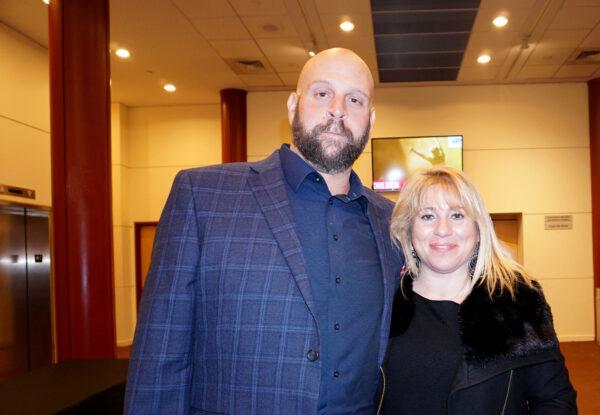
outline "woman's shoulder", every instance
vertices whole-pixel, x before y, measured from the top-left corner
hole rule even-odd
[[[477,360],[484,360],[502,355],[515,357],[527,355],[557,347],[558,343],[554,329],[552,314],[539,283],[533,280],[529,285],[522,277],[516,281],[514,296],[507,290],[496,290],[491,297],[488,293],[487,288],[483,285],[478,285],[462,304],[460,311],[463,331],[462,336],[466,347],[468,359]]]

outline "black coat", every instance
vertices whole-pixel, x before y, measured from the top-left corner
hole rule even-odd
[[[514,301],[506,290],[501,295],[498,291],[491,300],[484,286],[476,286],[459,307],[459,317],[463,347],[465,352],[454,379],[447,405],[449,415],[475,415],[502,414],[507,415],[536,414],[577,414],[576,394],[569,380],[553,326],[550,309],[539,286],[536,282],[537,290],[520,283]],[[401,335],[409,326],[414,313],[414,295],[411,277],[402,280],[403,291],[399,289],[394,302],[390,338]],[[427,391],[423,391],[423,399],[427,399]]]

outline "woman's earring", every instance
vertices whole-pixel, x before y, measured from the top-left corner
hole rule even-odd
[[[469,261],[469,266],[468,270],[470,279],[471,278],[473,278],[475,271],[476,266],[477,264],[479,248],[480,248],[480,244],[481,243],[477,242],[473,253]]]
[[[417,254],[413,247],[412,249],[411,247],[411,256],[412,256],[414,260],[416,265],[417,271],[418,272],[420,265],[420,259]]]

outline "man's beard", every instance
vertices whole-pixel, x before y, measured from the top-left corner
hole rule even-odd
[[[355,140],[354,136],[350,130],[346,128],[343,121],[339,119],[329,119],[326,123],[317,125],[310,131],[306,130],[300,119],[299,111],[297,108],[292,125],[293,143],[305,159],[319,172],[329,174],[335,174],[346,170],[352,166],[364,149],[368,141],[370,129],[370,120],[359,140]],[[336,151],[331,155],[327,154],[325,142],[318,137],[323,133],[332,130],[337,134],[341,134],[346,138],[328,144],[336,147]]]

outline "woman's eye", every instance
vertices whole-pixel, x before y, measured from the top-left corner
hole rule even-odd
[[[452,219],[459,220],[464,218],[465,217],[463,213],[457,212],[456,212],[451,215],[451,217]]]
[[[427,221],[434,219],[434,216],[431,214],[423,214],[422,216],[421,214],[421,219]]]

